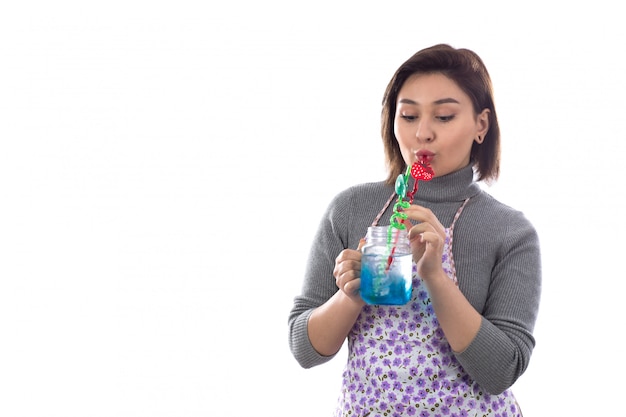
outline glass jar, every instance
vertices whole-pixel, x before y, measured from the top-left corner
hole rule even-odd
[[[408,303],[412,294],[412,255],[406,230],[401,230],[388,226],[372,226],[367,229],[366,244],[362,247],[360,295],[367,304],[378,305],[402,305]]]

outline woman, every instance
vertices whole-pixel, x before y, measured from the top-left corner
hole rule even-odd
[[[480,57],[470,50],[437,45],[418,52],[400,66],[385,90],[382,114],[382,133],[389,175],[386,181],[356,185],[338,194],[328,206],[313,242],[300,295],[296,297],[289,318],[290,348],[301,366],[308,368],[329,361],[348,339],[348,357],[336,415],[366,416],[389,415],[446,416],[450,415],[513,416],[522,415],[510,388],[527,368],[535,342],[532,334],[538,311],[541,286],[540,250],[537,232],[523,214],[499,202],[479,187],[479,181],[495,181],[499,175],[500,137],[490,77]],[[361,255],[357,245],[372,222],[388,226],[393,206],[395,178],[416,161],[427,161],[436,177],[420,184],[412,205],[404,211],[410,221],[408,233],[414,260],[413,299],[403,306],[367,306],[359,295]]]

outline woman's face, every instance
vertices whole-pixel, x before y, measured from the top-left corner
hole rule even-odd
[[[429,162],[436,176],[442,176],[456,171],[469,165],[471,146],[474,141],[482,142],[488,129],[488,109],[483,110],[479,115],[475,115],[470,98],[462,91],[454,81],[439,73],[413,75],[407,79],[399,92],[394,123],[394,132],[405,163],[409,166],[419,159],[424,159]]]

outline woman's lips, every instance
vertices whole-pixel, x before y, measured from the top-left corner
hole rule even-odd
[[[434,153],[425,150],[421,150],[421,151],[416,152],[416,159],[421,163],[430,163],[434,157]]]

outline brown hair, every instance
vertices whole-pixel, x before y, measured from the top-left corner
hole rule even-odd
[[[411,75],[429,73],[441,73],[453,81],[468,95],[472,102],[474,111],[477,116],[483,109],[489,109],[489,129],[482,143],[473,142],[470,157],[477,175],[477,180],[489,182],[497,180],[500,166],[500,132],[494,103],[492,83],[486,67],[480,57],[472,51],[467,49],[457,49],[445,44],[439,44],[419,51],[402,64],[396,71],[389,83],[385,91],[382,103],[383,107],[381,117],[381,133],[385,152],[388,175],[387,182],[393,184],[398,175],[404,173],[406,166],[401,154],[399,146],[394,133],[394,123],[398,94],[404,83]]]

